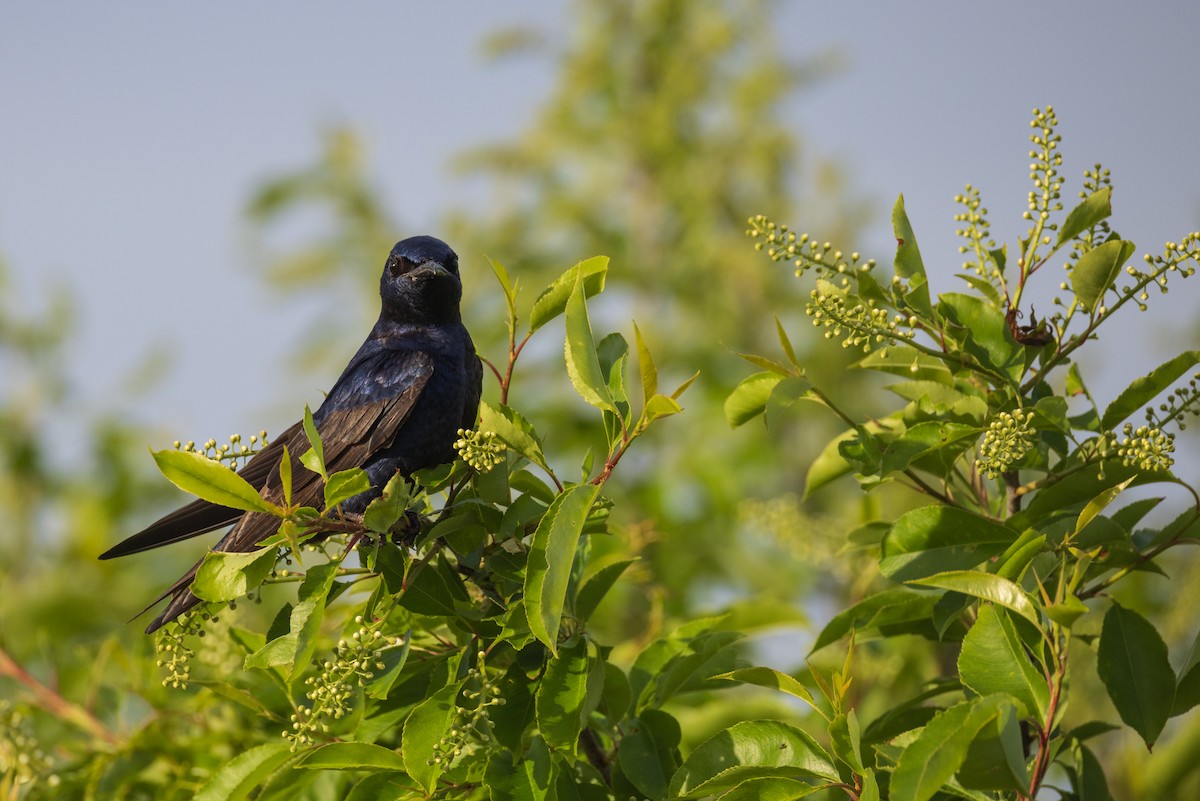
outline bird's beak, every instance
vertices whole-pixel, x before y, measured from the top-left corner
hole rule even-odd
[[[444,266],[432,261],[426,261],[408,273],[407,277],[413,280],[428,278],[453,276]]]

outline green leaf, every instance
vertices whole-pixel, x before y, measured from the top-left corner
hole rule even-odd
[[[548,662],[536,695],[536,716],[541,735],[552,748],[562,748],[573,753],[583,725],[584,703],[586,699],[589,662],[587,642],[581,638],[575,644],[562,647]]]
[[[279,473],[285,506],[290,508],[292,503],[292,491],[293,485],[292,462],[288,447],[285,443],[282,448],[282,455],[279,466]]]
[[[606,565],[582,583],[574,605],[575,614],[580,620],[587,621],[616,581],[630,565],[638,559],[628,559]]]
[[[900,344],[874,350],[856,363],[856,367],[875,370],[904,377],[908,379],[934,381],[949,385],[953,385],[953,375],[946,363],[935,356],[924,353],[909,345]]]
[[[311,446],[309,451],[305,452],[301,457],[301,461],[309,470],[318,474],[325,478],[326,474],[322,442],[314,421],[311,410],[306,404],[303,422],[303,428]]]
[[[830,724],[829,729],[831,743],[835,756],[857,774],[861,774],[864,768],[861,750],[861,733],[856,714],[852,708],[848,713],[836,715]]]
[[[1101,425],[1104,430],[1113,430],[1115,426],[1146,405],[1198,363],[1200,363],[1200,351],[1193,350],[1182,353],[1154,369],[1146,375],[1135,379],[1105,410],[1102,416]]]
[[[595,341],[592,332],[586,304],[584,287],[582,277],[576,284],[567,301],[565,312],[565,341],[564,352],[567,371],[572,384],[580,396],[588,403],[597,408],[619,414],[600,364]]]
[[[968,749],[964,762],[956,774],[957,781],[965,788],[990,791],[1024,791],[1029,787],[1029,782],[1021,730],[1016,711],[1010,704],[1001,706],[997,717],[983,726]]]
[[[1002,552],[1017,536],[1014,531],[979,515],[960,509],[937,504],[909,511],[898,519],[883,540],[880,570],[895,581],[908,581],[946,571],[973,567]]]
[[[672,777],[669,788],[669,798],[699,798],[731,789],[748,780],[759,778],[792,778],[813,777],[829,781],[839,781],[839,774],[828,753],[808,734],[787,724],[776,721],[741,721],[711,738],[696,748]]]
[[[776,315],[775,319],[777,334],[780,344],[791,365],[799,370],[800,366],[791,342],[782,324]]]
[[[532,426],[519,412],[504,405],[494,406],[482,401],[479,412],[479,430],[493,432],[509,449],[544,469],[548,470],[541,442]]]
[[[668,772],[664,770],[663,761],[660,757],[660,747],[649,727],[640,724],[620,739],[618,750],[618,759],[621,772],[646,799],[665,799],[668,787]]]
[[[808,784],[802,781],[789,779],[764,778],[747,780],[720,796],[720,801],[794,801],[823,790],[826,786]],[[868,801],[866,794],[859,794],[860,801]],[[879,801],[878,792],[873,801]]]
[[[281,742],[256,746],[240,754],[217,769],[194,797],[195,801],[237,801],[248,797],[252,790],[267,780],[271,774],[287,762],[293,755],[288,744]]]
[[[293,678],[307,668],[316,646],[316,639],[324,614],[325,604],[334,582],[338,565],[334,563],[325,563],[308,569],[298,591],[298,601],[290,611],[288,632],[268,642],[258,651],[246,657],[244,665],[245,669],[270,667],[291,664]]]
[[[1104,618],[1097,654],[1097,671],[1123,721],[1140,735],[1148,747],[1152,747],[1171,714],[1176,690],[1176,679],[1168,659],[1167,647],[1155,627],[1141,615],[1114,602]]]
[[[906,214],[903,193],[897,199],[892,212],[892,222],[894,234],[897,241],[897,251],[894,264],[896,275],[908,281],[909,286],[904,299],[925,318],[932,318],[932,308],[930,302],[930,294],[925,269],[917,244],[916,237]]]
[[[354,785],[349,794],[345,797],[344,801],[408,801],[415,796],[418,791],[412,779],[404,773],[394,772],[381,772],[369,774]]]
[[[753,374],[740,382],[726,399],[724,405],[726,419],[731,427],[738,427],[764,412],[772,392],[784,377],[774,372],[765,371]]]
[[[445,562],[440,561],[436,564],[428,564],[410,573],[404,592],[399,601],[399,606],[419,614],[433,616],[452,616],[457,614],[456,601],[467,602],[470,598],[459,578]]]
[[[936,795],[964,763],[971,743],[984,726],[996,719],[1004,702],[1001,697],[989,696],[968,701],[945,710],[936,715],[903,751],[891,779],[891,797],[908,801],[928,801]]]
[[[1076,206],[1068,215],[1060,226],[1055,249],[1063,245],[1110,216],[1112,212],[1111,203],[1112,187],[1105,187],[1094,192]]]
[[[1081,746],[1079,750],[1079,757],[1077,767],[1077,782],[1075,783],[1076,797],[1080,801],[1111,801],[1111,795],[1103,769],[1098,759],[1089,748]]]
[[[781,416],[786,412],[797,402],[802,399],[812,399],[810,394],[811,384],[805,377],[787,376],[775,385],[768,399],[764,409],[764,421],[769,430],[773,428]]]
[[[884,591],[866,598],[834,616],[817,637],[810,651],[814,652],[846,635],[852,630],[862,630],[922,621],[930,618],[938,598],[934,594],[914,592],[906,589],[894,589]]]
[[[400,677],[405,667],[410,649],[412,632],[411,629],[405,633],[401,646],[386,648],[379,656],[379,660],[384,666],[375,670],[365,686],[365,696],[379,700],[386,700],[396,682]]]
[[[224,602],[243,597],[248,592],[261,585],[274,567],[277,559],[277,550],[274,546],[243,553],[211,551],[205,554],[190,590],[201,600],[209,602]]]
[[[948,571],[925,578],[909,581],[912,583],[955,591],[990,601],[1013,611],[1031,622],[1040,629],[1041,625],[1036,607],[1022,588],[1008,579],[992,574],[975,571]]]
[[[386,484],[381,495],[370,503],[364,511],[363,524],[368,530],[378,534],[387,534],[404,513],[410,499],[409,483],[401,473],[397,472]]]
[[[643,394],[643,403],[648,404],[651,398],[657,394],[657,370],[651,354],[638,326],[634,322],[635,341]]]
[[[265,500],[260,493],[239,475],[221,463],[207,458],[199,453],[174,450],[159,450],[151,453],[159,470],[175,486],[206,501],[218,505],[246,511],[263,512],[283,517],[284,511],[277,506]]]
[[[1134,243],[1122,240],[1114,240],[1104,243],[1082,255],[1070,273],[1071,286],[1086,311],[1093,313],[1102,304],[1105,293],[1111,288],[1121,269],[1135,251]]]
[[[1194,640],[1188,657],[1178,672],[1177,688],[1173,705],[1172,716],[1176,716],[1188,711],[1200,703],[1200,632]]]
[[[750,667],[727,672],[714,676],[715,679],[725,679],[777,690],[801,699],[807,702],[812,708],[817,708],[817,703],[807,688],[792,676],[772,668],[766,667]]]
[[[536,298],[530,314],[530,333],[534,332],[565,311],[568,301],[577,284],[581,284],[584,295],[590,297],[603,291],[609,260],[607,256],[597,256],[580,262],[562,274]]]
[[[351,468],[328,476],[324,486],[325,509],[332,509],[338,504],[363,492],[370,490],[371,486],[366,471],[360,468]]]
[[[1074,536],[1078,535],[1094,520],[1123,491],[1128,487],[1135,477],[1132,476],[1119,484],[1105,490],[1090,501],[1083,509],[1078,517],[1074,531]]]
[[[557,639],[562,611],[565,605],[567,588],[578,540],[591,507],[598,494],[599,488],[591,484],[580,484],[568,488],[557,496],[539,523],[530,545],[524,585],[525,601],[531,632],[553,652],[557,649]]]
[[[645,407],[643,413],[647,419],[651,421],[676,414],[682,411],[682,407],[674,398],[660,394],[656,394],[650,398]]]
[[[499,262],[489,257],[486,258],[503,290],[507,303],[511,310],[517,291],[517,285],[513,283],[506,268]]]
[[[939,294],[938,311],[948,323],[947,328],[948,333],[963,344],[963,349],[981,364],[1015,380],[1024,370],[1025,349],[1012,338],[1007,321],[999,308],[976,296],[957,293]]]
[[[841,444],[855,439],[858,433],[856,429],[850,429],[840,434],[828,443],[811,463],[806,477],[804,493],[805,497],[824,486],[839,478],[852,472],[854,468],[840,453]]]
[[[928,421],[915,424],[910,427],[899,437],[889,444],[882,455],[881,470],[883,475],[906,470],[914,461],[948,448],[956,455],[972,443],[963,441],[976,438],[982,431],[979,427],[944,421]],[[952,447],[957,443],[961,446],[956,450]]]
[[[456,712],[456,701],[462,682],[454,682],[437,691],[415,707],[405,722],[401,738],[401,753],[406,772],[427,792],[432,792],[438,778],[445,768],[445,761],[432,762],[432,758],[439,743],[449,728]]]
[[[405,771],[404,759],[394,751],[375,744],[360,742],[334,742],[316,748],[306,753],[297,763],[297,767],[311,769]]]
[[[1005,611],[990,604],[980,606],[978,617],[963,641],[958,661],[959,672],[963,683],[981,696],[999,692],[1008,693],[1024,706],[1024,715],[1042,720],[1046,717],[1049,698],[1049,690],[1045,679],[1025,650],[1013,624]]]
[[[513,752],[505,750],[494,752],[488,761],[484,775],[484,783],[488,790],[491,801],[549,801],[555,798],[555,769],[545,744],[535,737],[528,752],[515,760]]]

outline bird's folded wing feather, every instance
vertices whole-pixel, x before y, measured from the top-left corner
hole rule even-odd
[[[362,465],[370,456],[391,442],[405,422],[433,371],[432,360],[424,352],[391,352],[384,355],[399,363],[390,366],[396,379],[393,393],[355,405],[345,400],[345,407],[322,410],[317,426],[322,442],[327,473],[332,473]],[[170,513],[102,554],[100,558],[107,559],[136,553],[180,541],[230,524],[242,517],[242,522],[215,547],[221,550],[248,550],[272,531],[258,535],[258,531],[275,518],[269,515],[247,513],[201,500],[196,500]],[[319,475],[304,468],[298,458],[310,447],[302,423],[296,423],[248,461],[238,474],[249,483],[260,489],[264,497],[276,503],[281,502],[283,493],[279,472],[284,446],[288,448],[293,474],[293,503],[302,506],[321,506],[322,489]],[[332,398],[350,375],[348,371],[330,393]]]

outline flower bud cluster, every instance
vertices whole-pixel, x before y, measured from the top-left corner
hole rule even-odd
[[[979,448],[975,464],[977,469],[991,479],[996,478],[1009,470],[1029,452],[1035,443],[1036,433],[1031,424],[1034,416],[1033,412],[1018,409],[1013,412],[1000,412],[989,425]]]
[[[847,297],[837,292],[814,289],[810,295],[811,300],[806,306],[806,313],[811,317],[814,326],[823,326],[827,329],[824,334],[826,339],[842,338],[842,346],[859,348],[864,352],[869,352],[876,344],[892,345],[915,336],[911,328],[915,319],[897,315],[890,318],[887,309],[874,308],[862,303],[851,306],[847,301]],[[899,328],[905,324],[911,329],[905,332]]]
[[[283,731],[283,737],[291,742],[292,751],[314,743],[316,735],[330,732],[329,719],[340,720],[350,711],[352,700],[359,688],[372,678],[376,671],[385,668],[380,656],[382,649],[399,644],[399,639],[387,637],[377,628],[365,625],[363,616],[356,616],[355,621],[359,626],[349,640],[343,639],[338,642],[333,657],[322,664],[313,660],[320,668],[319,673],[306,679],[306,684],[311,688],[306,695],[310,705],[299,704],[291,717],[292,729]]]
[[[1145,414],[1148,425],[1160,428],[1174,423],[1181,431],[1186,429],[1186,415],[1200,416],[1200,372],[1191,377],[1186,385],[1175,388],[1169,394],[1166,400],[1157,407],[1148,407]]]
[[[43,780],[49,788],[57,787],[61,781],[58,775],[52,772],[53,764],[46,752],[41,749],[36,738],[25,721],[25,714],[6,700],[0,700],[0,787],[7,787],[13,799],[22,797],[22,788],[32,787]]]
[[[1044,110],[1034,109],[1034,117],[1030,126],[1035,129],[1029,140],[1036,146],[1028,155],[1033,160],[1030,166],[1030,176],[1035,188],[1028,194],[1028,209],[1024,217],[1044,224],[1051,212],[1064,208],[1059,201],[1062,185],[1058,175],[1058,169],[1062,164],[1062,157],[1057,149],[1062,136],[1054,132],[1058,122],[1053,107],[1047,106]]]
[[[173,443],[174,449],[186,452],[195,452],[215,461],[226,462],[231,469],[236,470],[250,458],[269,444],[266,430],[249,437],[246,444],[240,434],[234,434],[229,437],[229,442],[219,445],[215,439],[210,439],[198,446],[194,441],[182,442],[177,440]]]
[[[472,468],[481,473],[485,473],[504,461],[505,445],[493,432],[478,430],[467,430],[459,428],[457,432],[459,439],[455,441],[453,447],[463,460]]]
[[[467,675],[467,687],[460,696],[471,705],[457,705],[453,723],[435,747],[434,752],[426,764],[448,766],[458,759],[486,747],[491,741],[491,726],[489,708],[505,704],[504,699],[499,694],[499,689],[492,681],[486,669],[484,651],[479,651],[477,667],[471,668]]]
[[[164,669],[167,675],[162,682],[163,686],[181,690],[187,688],[191,675],[191,660],[195,653],[187,644],[186,638],[193,636],[204,637],[206,633],[204,629],[204,623],[218,620],[201,607],[181,614],[177,619],[158,630],[154,643],[157,656],[156,665]]]
[[[990,237],[990,225],[986,218],[989,211],[981,206],[981,199],[977,188],[967,183],[964,194],[955,195],[954,201],[963,206],[964,210],[954,216],[955,221],[967,224],[956,231],[957,235],[966,239],[969,244],[960,246],[958,251],[964,254],[971,252],[976,253],[976,260],[963,263],[964,269],[971,270],[981,277],[994,281],[1003,281],[1002,276],[986,254],[987,250],[995,248],[996,244]]]
[[[1167,471],[1173,464],[1174,436],[1156,427],[1140,426],[1135,430],[1128,422],[1123,429],[1124,436],[1116,453],[1126,467],[1136,465],[1139,469],[1147,471]]]
[[[1176,273],[1183,278],[1191,277],[1196,271],[1196,266],[1187,262],[1200,262],[1200,232],[1191,232],[1179,242],[1166,242],[1162,256],[1143,255],[1144,269],[1139,269],[1132,264],[1126,265],[1125,272],[1133,278],[1133,284],[1125,286],[1120,290],[1126,299],[1133,298],[1141,311],[1146,311],[1149,297],[1148,288],[1155,285],[1161,294],[1166,294],[1170,275]]]
[[[746,231],[747,236],[755,239],[755,249],[766,253],[774,262],[790,262],[795,269],[795,274],[799,277],[809,270],[815,270],[828,278],[840,277],[840,285],[849,286],[848,276],[858,271],[867,272],[874,268],[876,262],[872,259],[862,263],[859,252],[847,254],[833,248],[830,242],[820,243],[805,233],[798,235],[785,225],[779,225],[763,215],[757,215],[748,219],[749,227]]]

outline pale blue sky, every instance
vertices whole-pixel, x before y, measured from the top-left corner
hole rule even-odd
[[[556,37],[565,36],[567,13],[556,3],[322,3],[276,1],[240,4],[6,4],[0,12],[0,250],[18,274],[21,292],[30,302],[55,281],[70,281],[80,303],[78,358],[71,368],[92,401],[132,411],[170,436],[203,438],[292,422],[260,419],[284,400],[272,394],[270,376],[282,373],[302,315],[272,298],[247,271],[238,220],[252,188],[266,176],[312,162],[323,126],[346,122],[365,134],[376,181],[413,233],[427,231],[445,209],[469,199],[468,187],[450,176],[448,160],[465,147],[519,131],[551,86],[553,71],[545,62],[523,60],[497,67],[477,55],[480,38],[498,26],[536,22]],[[1062,122],[1068,204],[1084,167],[1099,159],[1114,171],[1116,224],[1145,251],[1200,227],[1200,160],[1197,156],[1200,2],[1137,4],[1109,1],[1085,3],[781,3],[777,28],[787,54],[800,58],[830,47],[842,53],[843,69],[787,106],[789,118],[817,151],[842,161],[854,192],[875,200],[877,216],[858,249],[882,258],[892,255],[887,210],[902,190],[936,289],[950,289],[960,259],[955,249],[952,196],[969,180],[982,189],[1000,238],[1014,241],[1027,190],[1028,121],[1032,107],[1053,102]],[[1130,355],[1130,344],[1161,339],[1167,322],[1187,323],[1200,307],[1200,279],[1131,323],[1106,354]],[[128,398],[121,381],[151,346],[165,344],[174,358],[174,369],[148,397]],[[1104,393],[1111,397],[1140,362],[1103,368]],[[265,368],[265,381],[244,368],[236,388],[220,389],[229,368],[250,358]],[[1188,343],[1163,342],[1162,358]],[[462,254],[481,273],[479,254]],[[347,333],[351,349],[363,332]]]

